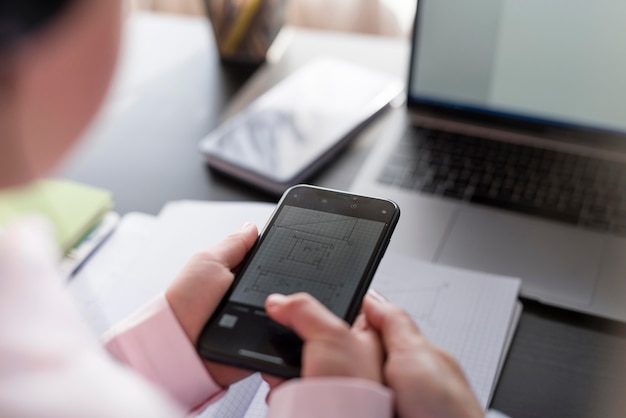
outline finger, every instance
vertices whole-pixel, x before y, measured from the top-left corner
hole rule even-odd
[[[216,262],[204,263],[194,257],[166,291],[165,296],[178,320],[192,342],[195,342],[204,324],[212,314],[233,281],[233,273],[222,265]]]
[[[363,301],[360,307],[359,313],[352,326],[352,329],[357,331],[362,330],[366,330],[370,329],[370,328],[363,310]],[[380,301],[386,301],[385,297],[373,288],[370,288],[366,294],[366,298],[368,297],[372,297]]]
[[[231,235],[218,244],[206,250],[194,255],[184,268],[177,280],[187,281],[189,285],[194,285],[193,281],[202,280],[211,280],[212,292],[221,298],[232,282],[233,277],[230,270],[241,262],[251,247],[258,236],[256,226],[247,222],[238,232]]]
[[[227,388],[231,385],[250,376],[253,372],[245,369],[241,369],[212,361],[204,360],[204,363],[211,377],[217,384],[223,388]]]
[[[172,309],[191,341],[195,342],[205,322],[212,314],[233,281],[232,267],[240,263],[258,236],[256,226],[247,222],[239,232],[232,235],[217,245],[203,252],[196,254],[187,264],[167,290],[165,295]]]
[[[310,295],[305,293],[298,293],[288,296],[277,294],[273,294],[268,297],[266,301],[266,311],[271,318],[280,324],[293,330],[305,341],[313,339],[320,336],[329,335],[334,335],[339,332],[343,332],[349,329],[347,323],[342,320],[335,315],[316,299]]]
[[[255,242],[258,237],[258,231],[256,226],[250,222],[246,222],[241,230],[229,236],[219,243],[211,247],[202,254],[207,261],[215,261],[232,270],[240,264]]]
[[[261,376],[264,381],[268,384],[269,388],[269,389],[265,398],[266,405],[267,404],[269,404],[271,396],[272,396],[274,389],[275,389],[280,385],[286,381],[286,379],[281,378],[274,376],[262,373]]]
[[[363,309],[367,320],[371,327],[378,331],[382,338],[387,352],[396,350],[411,349],[427,341],[411,317],[403,310],[388,302],[379,299],[368,294],[363,303]]]
[[[370,329],[368,322],[364,313],[360,313],[355,320],[352,326],[352,329],[356,331],[365,331],[369,329]]]
[[[368,295],[371,297],[375,298],[377,300],[382,302],[386,302],[388,300],[382,294],[375,289],[373,288],[369,288],[367,294]]]
[[[275,376],[263,373],[262,372],[261,376],[263,380],[267,383],[270,389],[270,391],[274,389],[286,381],[288,380],[286,379]]]

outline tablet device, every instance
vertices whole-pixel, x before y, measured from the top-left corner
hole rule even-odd
[[[201,141],[199,147],[210,167],[276,195],[280,195],[289,187],[304,181],[328,162],[344,146],[349,142],[362,127],[402,92],[403,84],[396,77],[333,58],[322,58],[309,63],[276,85],[256,99],[241,112],[222,124]]]

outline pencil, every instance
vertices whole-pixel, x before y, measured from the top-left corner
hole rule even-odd
[[[261,6],[262,0],[250,0],[245,2],[239,15],[225,39],[223,46],[223,53],[226,55],[231,55],[236,51],[249,28],[254,17]]]

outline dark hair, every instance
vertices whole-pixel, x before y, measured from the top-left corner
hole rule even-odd
[[[73,0],[0,0],[0,51],[8,48],[17,41],[23,38],[27,35],[35,32],[43,27],[48,23],[66,7]]]

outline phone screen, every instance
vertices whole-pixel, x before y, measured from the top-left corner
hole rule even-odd
[[[264,304],[267,296],[273,293],[290,294],[307,291],[338,316],[351,322],[356,315],[362,298],[386,247],[398,215],[398,208],[393,202],[318,188],[298,186],[287,191],[251,253],[238,273],[232,288],[205,328],[199,344],[200,353],[206,357],[241,366],[285,376],[293,376],[299,374],[301,341],[290,331],[271,321],[264,312]]]
[[[344,317],[370,258],[385,226],[384,222],[376,221],[287,205],[282,209],[267,233],[266,242],[272,245],[261,245],[231,296],[230,301],[263,308],[267,295],[273,293],[289,294],[303,291],[312,294],[338,316]]]

